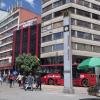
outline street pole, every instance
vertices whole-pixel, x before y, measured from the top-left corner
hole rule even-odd
[[[65,13],[63,22],[64,26],[64,93],[74,93],[73,85],[72,80],[72,56],[71,41],[71,19],[70,12],[65,12],[64,15]]]

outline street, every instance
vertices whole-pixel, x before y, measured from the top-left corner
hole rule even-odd
[[[9,88],[9,85],[5,83],[1,86],[0,87],[0,100],[48,100],[52,99],[57,100],[63,100],[61,99],[66,100],[79,100],[85,98],[98,98],[96,97],[88,96],[87,94],[80,92],[80,94],[78,94],[78,92],[74,94],[66,94],[62,92],[62,86],[47,86],[43,85],[42,87],[42,91],[37,90],[35,91],[36,90],[32,91],[24,91],[23,89],[19,88],[17,84],[12,88]],[[95,100],[93,99],[85,99],[88,100]],[[77,89],[77,91],[83,91],[78,89]],[[96,100],[100,100],[100,99],[94,99]]]

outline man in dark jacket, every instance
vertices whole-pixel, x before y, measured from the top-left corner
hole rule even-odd
[[[39,75],[36,80],[37,84],[36,87],[40,89],[41,91],[41,77]]]

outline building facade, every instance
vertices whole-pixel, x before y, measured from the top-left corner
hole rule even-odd
[[[5,75],[6,71],[7,73],[10,68],[11,70],[13,66],[12,65],[12,54],[13,38],[13,31],[19,29],[21,23],[22,23],[28,20],[32,19],[37,18],[40,23],[41,19],[40,16],[26,9],[19,7],[15,9],[14,9],[10,12],[9,13],[4,19],[0,21],[0,69]]]
[[[42,0],[42,16],[41,35],[41,54],[42,66],[49,66],[47,67],[53,66],[58,67],[63,66],[64,52],[64,17],[67,16],[69,17],[70,25],[71,42],[72,52],[72,63],[79,62],[85,58],[93,56],[97,56],[100,57],[100,1],[98,0]]]
[[[28,54],[30,54],[34,56],[40,57],[40,35],[41,31],[40,33],[41,28],[40,27],[40,23],[37,23],[37,21],[35,22],[31,20],[32,21],[27,22],[26,22],[23,24],[21,24],[20,29],[14,32],[13,39],[13,52],[12,56],[13,54],[12,59],[13,66],[15,66],[15,58],[19,56],[20,55],[25,54],[23,53]],[[29,23],[31,22],[31,24]],[[27,23],[27,27],[26,25]]]

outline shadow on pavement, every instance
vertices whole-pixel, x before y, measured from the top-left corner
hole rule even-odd
[[[100,98],[85,98],[83,99],[78,99],[81,100],[100,100]]]

